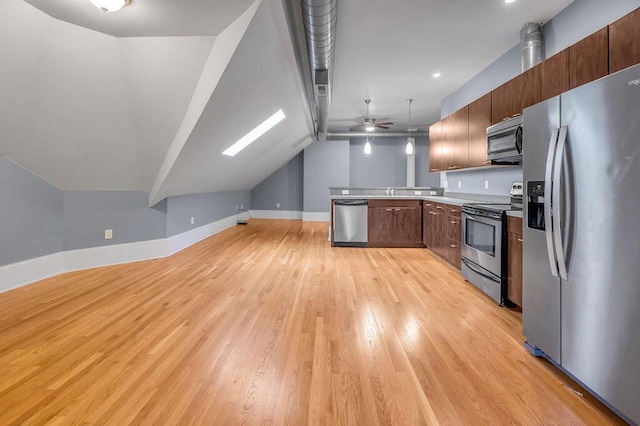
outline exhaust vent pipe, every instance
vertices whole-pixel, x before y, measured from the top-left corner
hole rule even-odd
[[[538,23],[527,23],[520,29],[521,54],[522,72],[526,71],[543,61],[545,57],[544,44],[544,40],[541,25]]]
[[[316,131],[318,140],[326,140],[328,124],[328,113],[331,100],[331,89],[333,73],[336,29],[337,25],[337,0],[301,0],[301,6],[304,20],[305,34],[314,89],[314,94],[317,113]]]

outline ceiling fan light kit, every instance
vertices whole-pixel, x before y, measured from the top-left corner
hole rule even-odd
[[[132,0],[89,0],[94,6],[103,11],[103,13],[111,12],[115,12],[130,4]]]

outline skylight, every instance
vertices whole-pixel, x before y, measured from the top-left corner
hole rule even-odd
[[[271,129],[284,119],[287,118],[281,108],[279,111],[274,114],[247,134],[224,151],[223,154],[228,156],[233,157]]]

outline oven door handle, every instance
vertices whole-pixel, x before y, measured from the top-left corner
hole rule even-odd
[[[474,272],[483,277],[497,283],[500,283],[500,280],[495,278],[495,276],[489,275],[482,271],[478,269],[479,267],[472,263],[467,261],[465,258],[461,258],[462,262],[470,269]]]

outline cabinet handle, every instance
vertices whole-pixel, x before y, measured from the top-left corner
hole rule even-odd
[[[457,246],[453,244],[449,245],[453,248],[456,248]]]
[[[452,221],[451,220],[451,224],[457,224],[460,222]]]
[[[390,212],[394,210],[390,208],[386,208],[388,209],[384,209],[388,212]]]
[[[458,166],[451,166],[447,168],[450,170],[458,169],[460,167]]]
[[[398,211],[402,210],[400,209],[402,208],[396,208],[393,210]]]
[[[437,209],[442,209],[444,208],[440,206],[436,206]]]
[[[449,211],[451,212],[457,212],[460,210],[456,210],[452,209],[452,210]]]
[[[519,242],[523,242],[523,239],[522,238],[518,238],[518,239]]]

